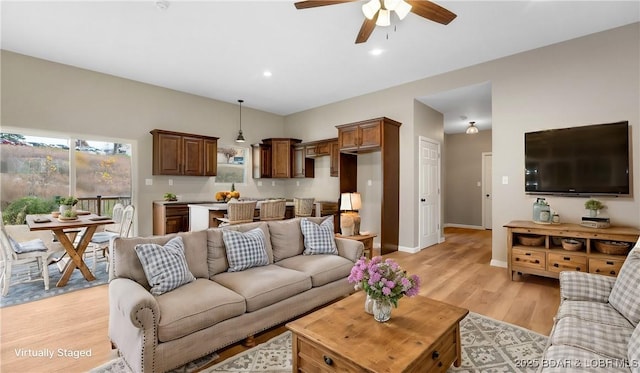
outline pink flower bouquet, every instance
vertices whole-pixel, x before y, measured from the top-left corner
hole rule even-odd
[[[397,307],[398,300],[404,296],[412,297],[418,294],[420,285],[420,278],[416,275],[408,275],[394,260],[390,259],[382,260],[382,257],[377,256],[368,261],[363,257],[357,261],[352,269],[348,279],[350,283],[355,283],[356,290],[363,289],[372,299],[387,300]]]

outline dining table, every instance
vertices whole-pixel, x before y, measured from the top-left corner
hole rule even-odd
[[[116,223],[108,216],[100,216],[91,213],[87,213],[82,215],[78,215],[76,219],[68,219],[56,217],[52,214],[45,215],[41,214],[27,215],[26,221],[30,231],[51,230],[64,249],[66,253],[70,258],[64,266],[63,273],[56,285],[58,287],[64,287],[68,282],[75,269],[79,269],[86,280],[91,281],[95,280],[95,276],[91,272],[83,260],[84,253],[90,243],[92,238],[99,226]],[[68,235],[68,231],[78,231],[79,229],[82,233],[78,240],[73,240],[74,235]]]

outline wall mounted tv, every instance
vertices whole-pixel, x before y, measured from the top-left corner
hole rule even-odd
[[[629,144],[630,129],[627,121],[614,123],[590,125],[525,133],[525,193],[530,194],[547,194],[573,196],[608,195],[630,195],[630,158],[631,150]]]

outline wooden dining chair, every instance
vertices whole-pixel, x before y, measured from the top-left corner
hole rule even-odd
[[[302,198],[294,197],[294,215],[297,217],[308,217],[312,216],[314,203],[316,198]]]
[[[219,226],[223,226],[230,225],[252,222],[255,213],[256,205],[257,201],[253,200],[247,201],[230,200],[227,204],[227,212],[226,217],[216,219],[219,221]]]
[[[259,212],[259,221],[283,220],[285,216],[286,208],[286,199],[278,199],[276,200],[268,200],[262,201],[258,204]]]
[[[45,290],[49,290],[49,282],[48,261],[49,255],[48,248],[42,239],[38,238],[27,241],[19,242],[14,239],[8,234],[3,222],[0,221],[0,255],[2,271],[0,280],[2,284],[2,296],[7,296],[12,280],[15,284],[23,282],[43,281]],[[14,271],[18,272],[24,278],[13,278]]]

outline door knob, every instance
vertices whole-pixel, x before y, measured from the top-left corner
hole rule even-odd
[[[486,194],[486,197],[490,197],[490,194]]]
[[[426,202],[426,199],[423,198],[422,197],[420,201],[422,202]]]

